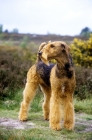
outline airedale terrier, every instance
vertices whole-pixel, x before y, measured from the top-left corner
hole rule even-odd
[[[74,128],[75,118],[74,108],[73,101],[73,95],[76,83],[75,76],[72,59],[70,53],[70,49],[68,45],[64,42],[59,41],[55,41],[55,42],[42,43],[39,48],[38,57],[37,63],[30,68],[27,75],[27,81],[23,94],[23,101],[22,101],[20,110],[19,114],[19,118],[21,121],[25,121],[27,118],[28,109],[31,101],[32,101],[35,95],[36,90],[39,84],[44,94],[44,99],[43,108],[44,118],[45,120],[49,120],[50,124],[50,127],[55,130],[60,130],[61,128],[61,119],[65,120],[64,121],[64,127],[69,130],[71,130]],[[52,60],[50,59],[55,59],[57,63],[55,64],[49,64],[49,60]]]

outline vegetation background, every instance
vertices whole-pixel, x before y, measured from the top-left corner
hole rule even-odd
[[[79,36],[60,36],[53,34],[45,35],[23,34],[18,34],[18,30],[13,30],[13,33],[8,33],[8,30],[2,31],[2,26],[0,26],[0,109],[2,114],[0,116],[1,117],[17,118],[17,114],[19,110],[21,99],[22,101],[22,92],[26,82],[26,75],[28,70],[35,62],[38,49],[40,43],[51,40],[52,41],[58,40],[62,40],[66,42],[71,48],[71,52],[72,54],[75,67],[77,85],[75,90],[74,99],[75,109],[76,113],[85,113],[91,115],[92,115],[92,37],[91,32],[88,27],[85,27],[81,32]],[[0,130],[0,134],[1,138],[0,140],[7,139],[31,139],[29,135],[29,129],[27,132],[27,136],[24,131],[24,133],[19,131],[18,133],[16,130],[14,132],[8,131],[6,128],[5,130],[1,128]],[[33,117],[36,123],[38,124],[36,118],[35,120],[35,116],[39,121],[39,118],[42,114],[41,103],[42,105],[43,96],[40,89],[38,89],[36,97],[33,102],[31,112],[32,110]],[[89,134],[89,139],[91,140],[92,133],[88,133],[81,135],[82,134],[77,135],[72,132],[68,132],[64,130],[65,131],[62,131],[62,135],[67,135],[66,137],[62,136],[63,139],[67,139],[67,137],[70,139],[78,139],[82,138],[83,135],[85,140],[88,136]],[[46,139],[46,136],[41,137],[44,133],[40,130],[36,129],[31,129],[32,139]],[[46,134],[50,135],[47,139],[52,139],[56,138],[55,135],[57,136],[57,140],[61,134],[61,133],[53,132],[51,129],[51,135],[48,129]],[[8,117],[6,111],[10,112],[9,116]],[[44,122],[44,128],[46,124],[47,127],[47,122]],[[92,121],[92,116],[88,118]],[[16,137],[14,133],[18,135]],[[36,138],[39,136],[40,134],[40,138]],[[22,133],[21,136],[20,135],[19,137],[20,133]],[[80,128],[76,128],[76,130],[78,129]],[[77,130],[76,133],[78,132]]]

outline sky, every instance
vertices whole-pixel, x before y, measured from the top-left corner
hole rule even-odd
[[[20,34],[21,33],[42,34],[46,34],[51,33],[49,34],[68,35],[78,35],[81,31],[83,28],[88,27],[92,30],[92,0],[0,0],[0,24],[4,25],[3,26],[3,30],[9,29],[7,30],[11,32],[14,28],[17,28]]]

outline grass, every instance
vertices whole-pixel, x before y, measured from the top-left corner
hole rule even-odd
[[[19,90],[21,91],[18,91],[12,99],[6,98],[4,100],[0,100],[0,108],[5,109],[12,110],[16,110],[14,109],[18,110],[23,97],[22,92],[23,94],[23,90]],[[41,111],[42,109],[41,105],[42,103],[43,98],[43,94],[40,93],[38,89],[37,92],[36,96],[31,105],[31,111],[36,112],[37,111]]]
[[[77,125],[76,124],[75,129],[74,131],[70,131],[63,129],[60,131],[55,131],[50,129],[49,127],[49,123],[48,121],[44,121],[42,117],[42,112],[37,112],[39,113],[33,113],[28,117],[32,119],[30,120],[36,124],[35,128],[33,128],[24,130],[8,129],[10,128],[6,129],[5,127],[1,127],[0,130],[0,140],[27,140],[25,139],[30,140],[81,140],[79,139],[84,140],[91,140],[92,136],[92,132],[88,132],[84,133],[83,132],[85,128],[83,125]],[[9,111],[9,114],[6,116],[9,118],[13,118],[17,119],[17,111],[16,113],[13,109],[12,111]],[[7,111],[5,114],[4,111],[1,111],[1,115],[2,113],[5,117],[7,113]]]
[[[75,109],[76,112],[84,112],[88,114],[92,114],[92,98],[88,99],[80,100],[74,99]]]
[[[92,135],[91,133],[86,135],[86,139],[84,134],[80,136],[78,136],[80,135],[74,132],[62,131],[63,132],[48,130],[35,129],[27,130],[21,130],[23,131],[19,130],[15,130],[17,131],[13,130],[12,131],[10,130],[4,130],[4,132],[2,128],[1,132],[2,134],[0,136],[1,140],[91,140],[92,136]],[[3,136],[4,134],[4,138]]]
[[[44,120],[43,118],[42,109],[43,95],[38,91],[37,90],[37,94],[31,106],[31,110],[29,112],[28,118],[28,122],[32,121],[35,125],[35,128],[25,129],[24,130],[20,129],[19,130],[15,129],[7,128],[3,126],[2,128],[0,125],[0,140],[38,140],[91,140],[92,138],[92,132],[90,131],[87,132],[85,131],[87,126],[85,125],[88,121],[89,125],[91,121],[92,123],[92,103],[92,99],[86,99],[82,101],[78,101],[77,99],[74,100],[75,106],[75,111],[77,111],[76,116],[76,122],[75,128],[73,131],[69,131],[63,128],[61,131],[55,131],[50,129],[49,126],[49,122]],[[5,101],[0,101],[0,118],[11,118],[15,120],[18,120],[18,115],[21,99],[22,101],[22,91],[24,90],[20,90],[12,100],[8,99],[3,100]],[[81,124],[81,121],[83,123],[85,124]],[[79,123],[78,125],[77,123],[78,121]],[[89,114],[84,114],[87,113]]]

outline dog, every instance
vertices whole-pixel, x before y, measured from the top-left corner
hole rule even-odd
[[[61,122],[62,118],[64,122],[63,126],[67,129],[70,130],[73,130],[75,122],[75,114],[74,110],[73,97],[74,91],[76,84],[75,73],[71,55],[70,52],[70,48],[65,42],[59,41],[55,41],[53,42],[43,43],[40,45],[37,57],[37,61],[29,70],[27,74],[27,81],[23,94],[23,100],[21,104],[19,115],[19,120],[23,121],[27,120],[28,109],[30,104],[32,101],[35,95],[37,87],[40,85],[42,92],[43,90],[44,96],[43,109],[44,119],[49,121],[50,128],[54,130],[59,130],[62,128],[61,126]],[[56,64],[50,64],[49,61],[51,60],[54,59],[56,60]]]

